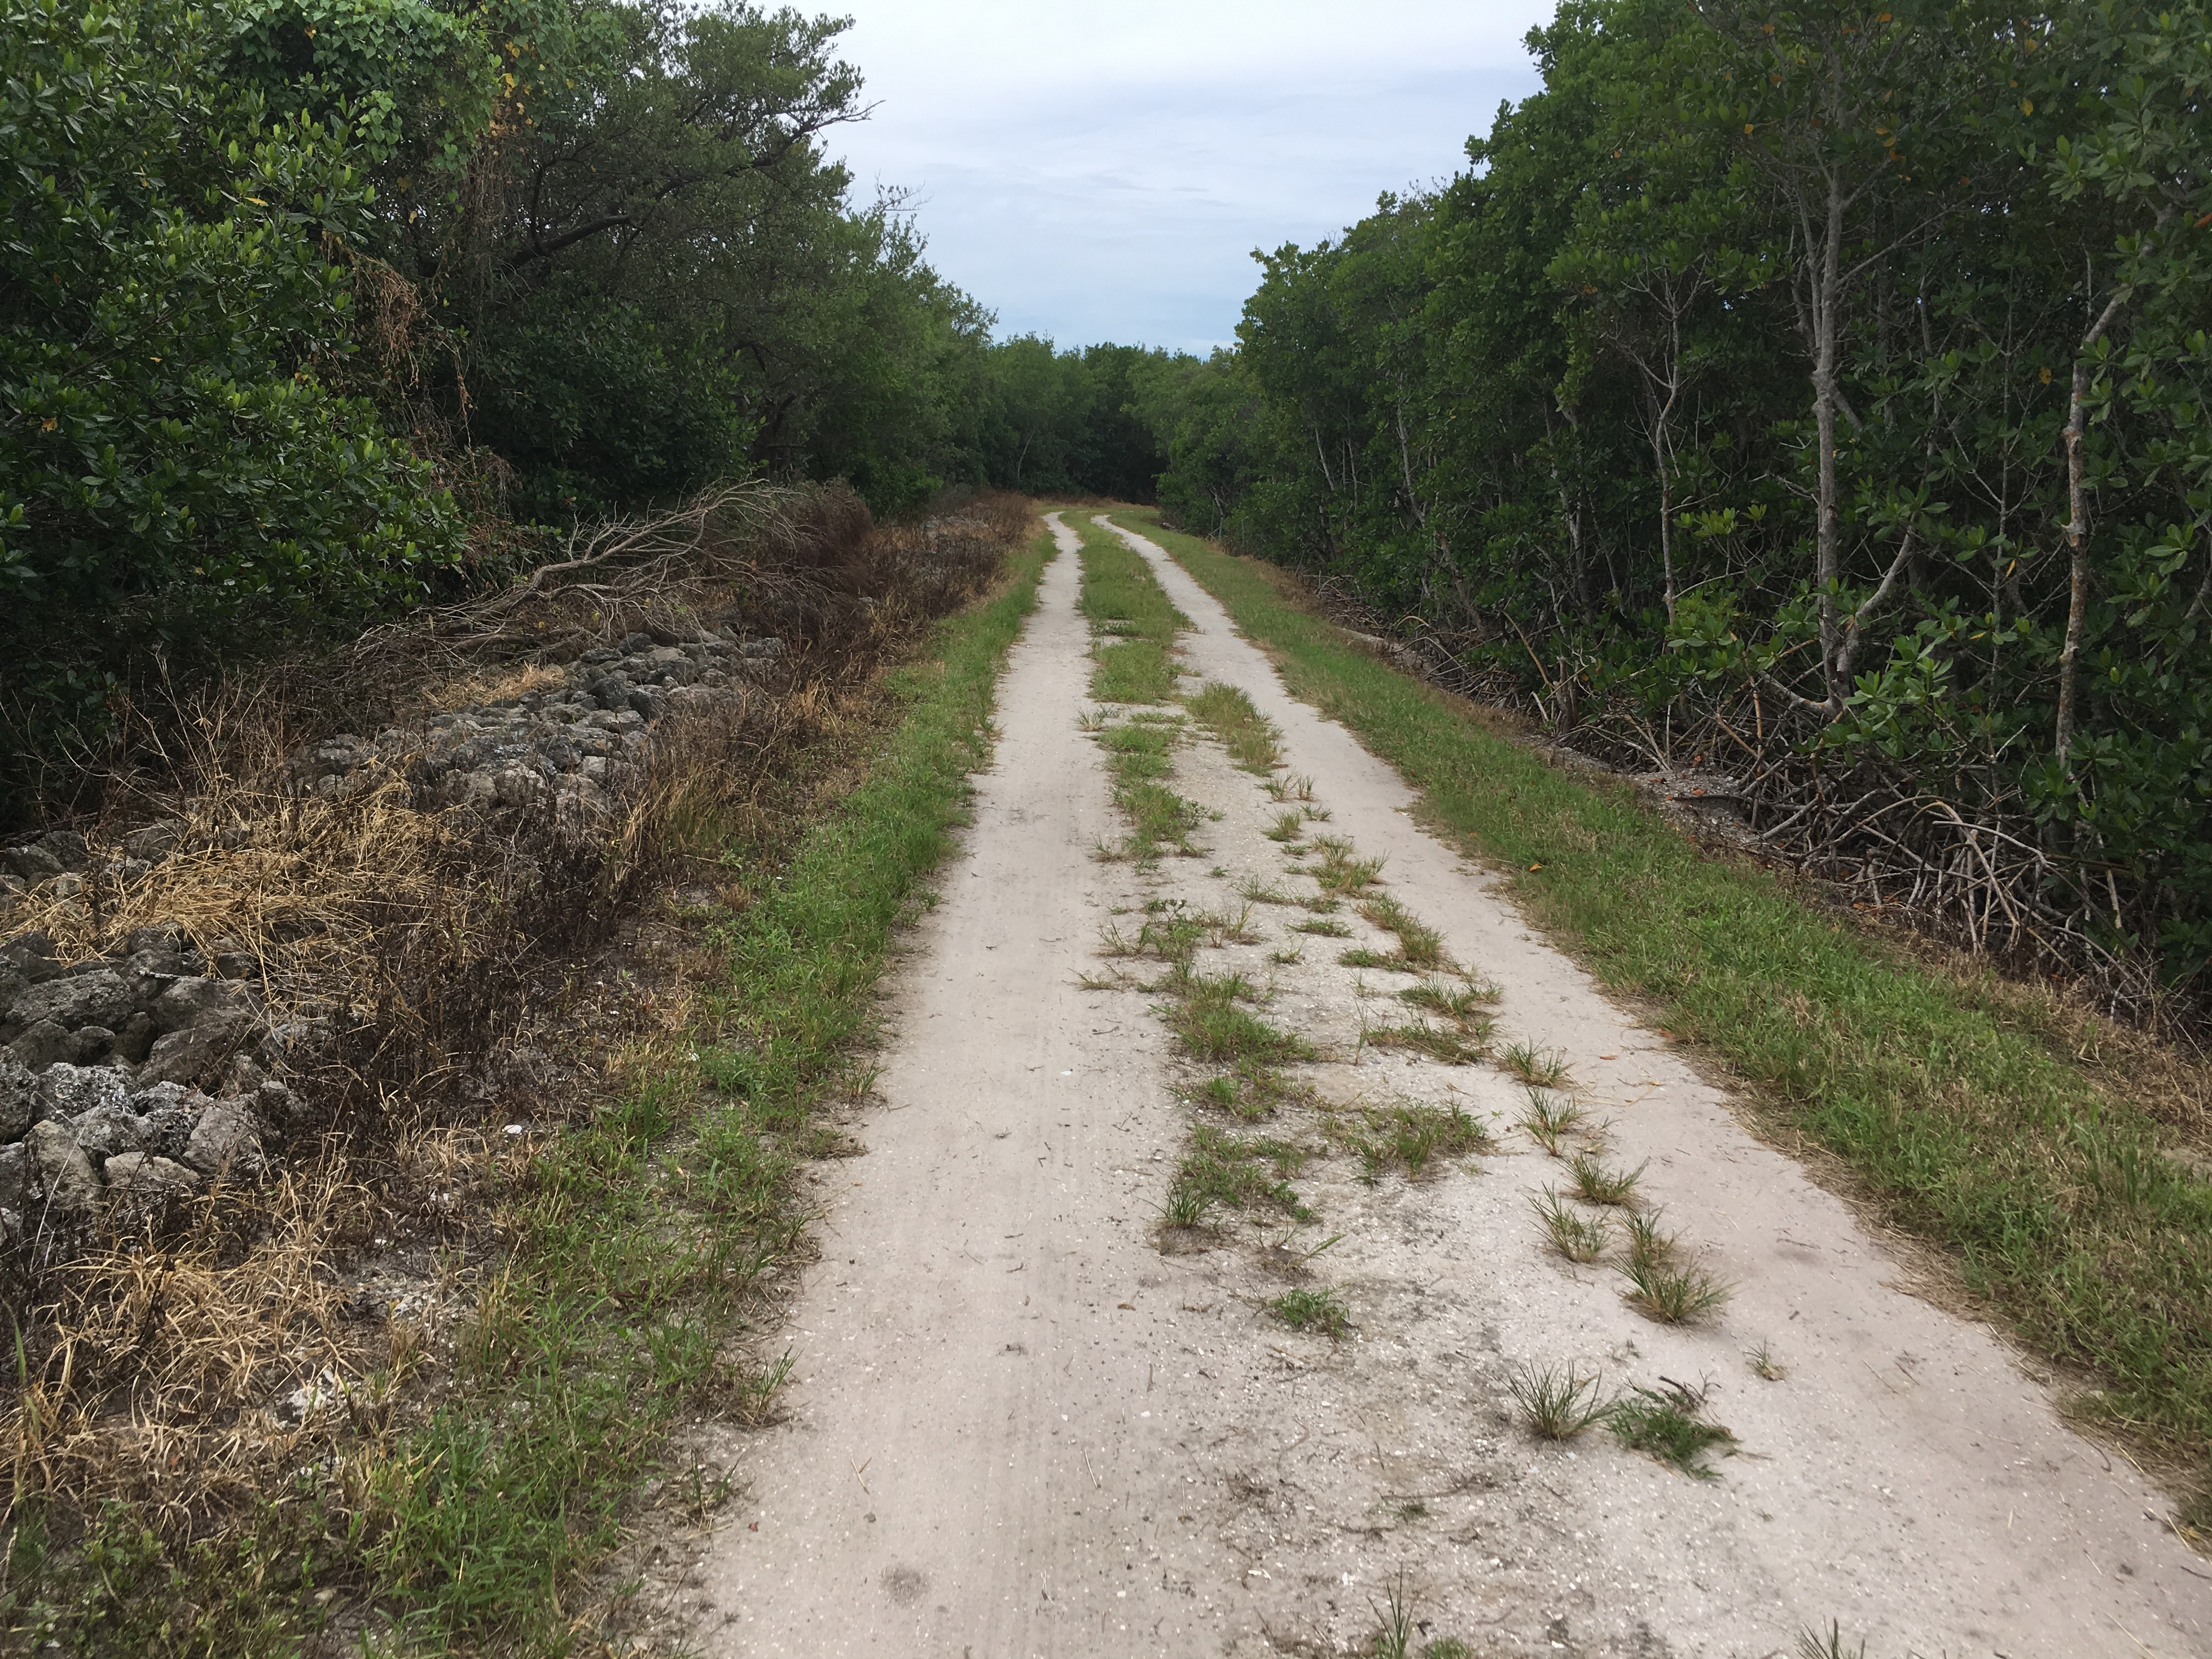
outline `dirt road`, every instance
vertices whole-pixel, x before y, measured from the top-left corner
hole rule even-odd
[[[1832,1620],[1870,1656],[2212,1654],[2212,1571],[2164,1527],[2168,1504],[2124,1463],[2069,1433],[2006,1346],[1885,1282],[1896,1268],[1841,1204],[1745,1131],[1722,1097],[1529,930],[1480,872],[1413,822],[1406,786],[1341,730],[1294,701],[1208,596],[1157,548],[1140,544],[1193,628],[1181,647],[1190,679],[1240,687],[1281,730],[1285,778],[1310,777],[1311,812],[1382,868],[1379,886],[1439,932],[1459,966],[1498,985],[1498,1038],[1565,1051],[1590,1152],[1641,1175],[1640,1197],[1733,1296],[1714,1322],[1656,1325],[1623,1302],[1619,1273],[1551,1253],[1529,1205],[1565,1168],[1516,1126],[1528,1095],[1505,1073],[1370,1040],[1421,977],[1336,959],[1389,939],[1346,915],[1341,939],[1298,931],[1313,868],[1267,835],[1283,805],[1194,732],[1176,752],[1175,787],[1209,810],[1201,856],[1140,867],[1094,855],[1121,833],[1097,744],[1083,728],[1089,665],[1073,535],[1056,525],[1062,550],[1000,688],[1000,740],[967,844],[900,973],[866,1155],[823,1166],[836,1191],[796,1310],[788,1419],[754,1443],[742,1497],[695,1575],[696,1643],[714,1656],[1051,1656],[1367,1653],[1397,1604],[1415,1630],[1406,1652],[1773,1656]],[[1267,1132],[1306,1158],[1295,1184],[1313,1222],[1170,1238],[1159,1219],[1206,1072],[1178,1056],[1159,995],[1101,956],[1102,934],[1150,906],[1242,918],[1206,963],[1267,985],[1266,1016],[1317,1049]],[[1601,1370],[1607,1389],[1686,1385],[1737,1442],[1700,1481],[1593,1431],[1565,1443],[1531,1437],[1509,1393],[1516,1365]],[[1490,1127],[1484,1147],[1411,1178],[1367,1172],[1328,1130],[1401,1102],[1462,1108]],[[1352,1324],[1341,1340],[1290,1330],[1263,1306],[1294,1281],[1340,1294]],[[1762,1344],[1778,1381],[1746,1362]]]

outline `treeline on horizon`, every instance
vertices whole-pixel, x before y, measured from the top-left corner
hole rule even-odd
[[[726,0],[684,6],[659,0],[0,0],[0,826],[39,812],[42,783],[100,750],[125,699],[255,654],[350,632],[425,601],[455,596],[544,558],[576,524],[665,506],[727,478],[845,480],[882,516],[988,483],[1146,496],[1159,464],[1147,428],[1124,412],[1133,349],[993,339],[991,313],[933,270],[902,196],[860,197],[833,155],[836,130],[867,114],[860,71],[836,56],[842,21]]]
[[[2092,969],[2140,1008],[2184,987],[2201,1003],[2212,936],[2212,15],[2204,4],[2069,3],[2021,15],[1981,6],[1768,6],[1728,0],[1571,0],[1531,40],[1544,84],[1468,144],[1467,169],[1433,191],[1392,198],[1335,240],[1269,253],[1232,349],[1149,373],[1147,411],[1169,458],[1158,499],[1184,527],[1334,578],[1389,617],[1429,629],[1487,690],[1538,708],[1572,740],[1628,760],[1729,772],[1772,844],[1857,872],[1878,896],[1938,912],[1960,933],[2047,965]]]

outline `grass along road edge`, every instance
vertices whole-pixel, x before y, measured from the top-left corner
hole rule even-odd
[[[369,1378],[341,1401],[362,1425],[356,1444],[330,1466],[302,1470],[298,1492],[179,1560],[135,1513],[118,1504],[64,1560],[19,1513],[0,1587],[15,1634],[76,1654],[290,1658],[333,1644],[391,1655],[601,1653],[630,1585],[606,1583],[606,1565],[629,1538],[646,1483],[702,1521],[726,1488],[712,1470],[673,1468],[673,1431],[685,1418],[763,1419],[787,1371],[774,1340],[781,1265],[802,1255],[811,1206],[799,1182],[801,1161],[845,1149],[823,1107],[865,1091],[876,984],[896,930],[933,898],[924,885],[965,818],[971,774],[988,763],[993,692],[1053,549],[1042,531],[1017,550],[991,596],[937,626],[913,660],[888,674],[859,748],[862,775],[778,857],[759,864],[753,825],[701,821],[688,838],[753,889],[750,903],[707,929],[693,966],[688,1016],[629,1045],[595,1109],[526,1162],[504,1200],[497,1258],[453,1267],[474,1279],[474,1304],[454,1340],[449,1384],[425,1417],[380,1427],[377,1402],[399,1392],[405,1376]]]
[[[1111,516],[1165,546],[1279,663],[1290,691],[1346,726],[1423,794],[1431,820],[1504,872],[1528,917],[1614,991],[1651,1000],[1669,1033],[1729,1066],[1771,1125],[1799,1133],[1841,1159],[1888,1222],[1946,1249],[1969,1286],[2036,1350],[2094,1373],[2099,1385],[2072,1402],[2082,1417],[2121,1431],[2170,1474],[2195,1471],[2179,1525],[2203,1548],[2212,1512],[2212,1184],[2160,1151],[2153,1119],[1942,977],[1807,908],[1768,872],[1711,858],[1620,788],[1572,778],[1476,725],[1442,695],[1381,661],[1291,598],[1271,568],[1163,527],[1150,512]]]

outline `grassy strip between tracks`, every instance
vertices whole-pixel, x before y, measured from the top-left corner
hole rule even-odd
[[[1711,857],[1620,787],[1578,780],[1486,730],[1444,696],[1382,662],[1292,599],[1267,566],[1162,528],[1152,514],[1120,514],[1119,521],[1162,543],[1280,665],[1292,692],[1344,723],[1425,794],[1431,815],[1510,875],[1522,905],[1610,987],[1656,1003],[1667,1030],[1727,1063],[1775,1124],[1798,1132],[1843,1159],[1890,1223],[1948,1249],[1966,1283],[2039,1351],[2094,1373],[2076,1407],[2198,1482],[2183,1526],[2212,1532],[2212,1184],[2160,1150],[2154,1122],[2118,1090],[2095,1083],[2039,1032],[1978,1002],[1967,990],[1809,908],[1779,880],[1751,865]]]
[[[645,1483],[659,1477],[704,1511],[718,1497],[714,1480],[672,1469],[672,1431],[689,1417],[759,1418],[786,1375],[775,1347],[745,1349],[746,1321],[775,1323],[763,1282],[800,1246],[810,1205],[798,1180],[799,1161],[836,1148],[819,1109],[864,1083],[872,993],[895,930],[918,907],[966,809],[969,775],[988,759],[990,709],[999,672],[1030,611],[1052,541],[1042,532],[1012,556],[1011,577],[988,599],[941,625],[915,660],[888,677],[860,750],[861,778],[775,860],[756,869],[742,827],[701,823],[691,836],[752,890],[750,903],[707,930],[690,1018],[635,1043],[603,1103],[526,1163],[503,1202],[505,1255],[483,1269],[439,1404],[409,1420],[379,1427],[375,1399],[351,1400],[363,1432],[332,1468],[302,1469],[300,1494],[178,1559],[138,1516],[119,1504],[64,1552],[19,1510],[0,1571],[0,1630],[65,1653],[242,1659],[340,1650],[393,1655],[562,1655],[601,1653],[622,1588],[602,1581]]]

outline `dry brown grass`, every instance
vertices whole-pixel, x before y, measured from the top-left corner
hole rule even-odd
[[[111,1499],[131,1503],[164,1529],[235,1510],[254,1494],[280,1490],[289,1472],[325,1454],[337,1436],[374,1420],[404,1383],[419,1344],[417,1328],[404,1322],[380,1326],[349,1316],[349,1294],[327,1265],[368,1196],[337,1167],[288,1175],[256,1199],[263,1237],[240,1249],[222,1210],[236,1200],[204,1198],[182,1233],[150,1249],[146,1239],[122,1242],[56,1270],[36,1355],[0,1410],[0,1449],[16,1502],[33,1496],[88,1510]],[[313,1402],[295,1419],[279,1411],[287,1396],[310,1389]]]

